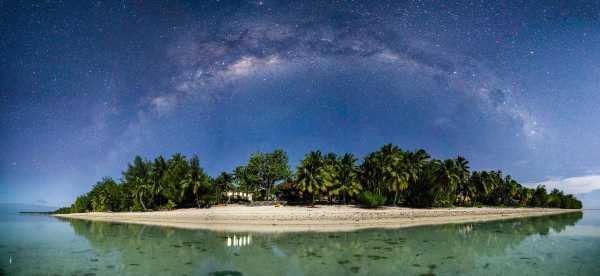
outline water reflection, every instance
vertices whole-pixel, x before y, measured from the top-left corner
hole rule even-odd
[[[543,237],[549,234],[562,232],[582,218],[581,212],[553,216],[528,218],[484,223],[458,224],[390,230],[379,229],[337,233],[294,233],[270,234],[248,233],[221,233],[205,231],[180,230],[169,228],[77,220],[67,220],[77,234],[87,239],[95,251],[104,256],[118,256],[119,265],[112,265],[124,272],[139,273],[150,272],[159,267],[166,273],[182,273],[241,272],[252,275],[285,274],[289,271],[295,271],[299,274],[328,274],[333,275],[356,274],[386,274],[393,270],[416,274],[455,270],[459,272],[478,274],[483,269],[489,269],[490,264],[480,264],[482,258],[506,255],[508,251],[516,247],[529,237]]]
[[[250,245],[252,241],[252,235],[250,234],[239,236],[234,234],[232,235],[228,235],[226,239],[226,243],[225,243],[227,247],[238,247]]]

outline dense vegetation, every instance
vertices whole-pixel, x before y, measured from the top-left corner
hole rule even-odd
[[[320,151],[311,151],[301,161],[294,174],[290,170],[286,153],[280,149],[270,153],[257,153],[251,156],[247,164],[236,168],[231,172],[223,172],[215,178],[208,176],[201,167],[198,157],[187,158],[179,153],[166,160],[161,155],[151,162],[137,156],[123,173],[120,182],[107,177],[98,182],[88,194],[80,195],[70,207],[59,209],[59,213],[98,211],[136,211],[196,207],[204,207],[229,201],[228,192],[233,191],[253,194],[253,200],[267,200],[278,199],[292,202],[313,204],[317,202],[340,203],[346,204],[355,202],[370,207],[385,205],[397,205],[418,207],[467,206],[487,205],[492,206],[548,207],[559,208],[581,208],[581,202],[572,195],[566,195],[556,189],[548,193],[543,185],[533,189],[521,185],[509,175],[503,176],[502,171],[470,171],[468,160],[462,157],[443,160],[432,159],[425,150],[405,151],[388,143],[380,149],[367,155],[360,165],[353,154],[347,153],[341,156],[331,153],[323,155]]]

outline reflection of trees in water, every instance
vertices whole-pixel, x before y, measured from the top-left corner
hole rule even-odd
[[[336,261],[343,263],[348,262],[348,267],[354,266],[365,269],[374,274],[384,273],[391,270],[404,271],[412,269],[416,272],[427,272],[422,269],[430,265],[440,266],[445,263],[457,264],[464,269],[473,268],[480,256],[492,256],[504,254],[508,249],[513,248],[520,244],[526,237],[534,235],[547,235],[550,231],[561,232],[569,225],[573,225],[582,217],[582,213],[578,212],[561,215],[469,224],[453,224],[438,226],[409,228],[396,230],[370,230],[346,233],[325,234],[321,233],[312,233],[301,235],[288,234],[279,238],[275,242],[290,258],[294,262],[300,262],[307,258]],[[317,271],[318,262],[310,262],[303,267],[308,271]],[[361,267],[361,263],[366,263],[368,267]]]
[[[240,267],[249,274],[285,274],[289,271],[297,270],[307,274],[366,272],[383,274],[392,270],[422,273],[433,267],[451,263],[463,269],[472,269],[480,256],[491,256],[500,255],[520,244],[526,237],[534,235],[546,235],[552,231],[560,232],[570,225],[574,225],[582,216],[581,212],[560,215],[468,224],[452,224],[440,226],[420,227],[392,230],[369,230],[339,233],[297,233],[275,234],[251,234],[251,243],[246,241],[245,246],[227,246],[228,236],[234,245],[233,234],[185,230],[129,224],[116,224],[78,220],[69,220],[75,232],[89,240],[94,249],[102,253],[118,252],[125,269],[159,268],[175,269],[185,272],[232,270]],[[249,237],[247,233],[236,233],[236,238],[243,237]],[[132,268],[130,264],[142,264]]]

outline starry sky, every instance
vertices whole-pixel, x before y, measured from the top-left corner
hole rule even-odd
[[[315,149],[340,153],[352,152],[361,157],[388,142],[406,149],[426,148],[437,159],[465,155],[473,169],[501,169],[529,186],[542,183],[581,195],[600,187],[600,1],[455,1],[260,1],[10,1],[0,0],[0,202],[32,203],[56,206],[66,205],[105,175],[117,178],[136,153],[148,158],[180,152],[188,156],[198,153],[202,165],[212,176],[244,163],[252,152],[284,148],[289,155],[293,168],[307,151]]]

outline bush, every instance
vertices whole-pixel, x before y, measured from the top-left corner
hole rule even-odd
[[[56,214],[67,214],[72,213],[72,211],[70,207],[63,207],[58,209],[51,213]]]
[[[168,210],[172,210],[176,208],[177,205],[171,200],[168,200],[168,203],[163,207]]]
[[[365,205],[370,208],[373,208],[378,207],[384,205],[386,201],[386,197],[378,194],[367,191],[360,194],[360,201]]]

